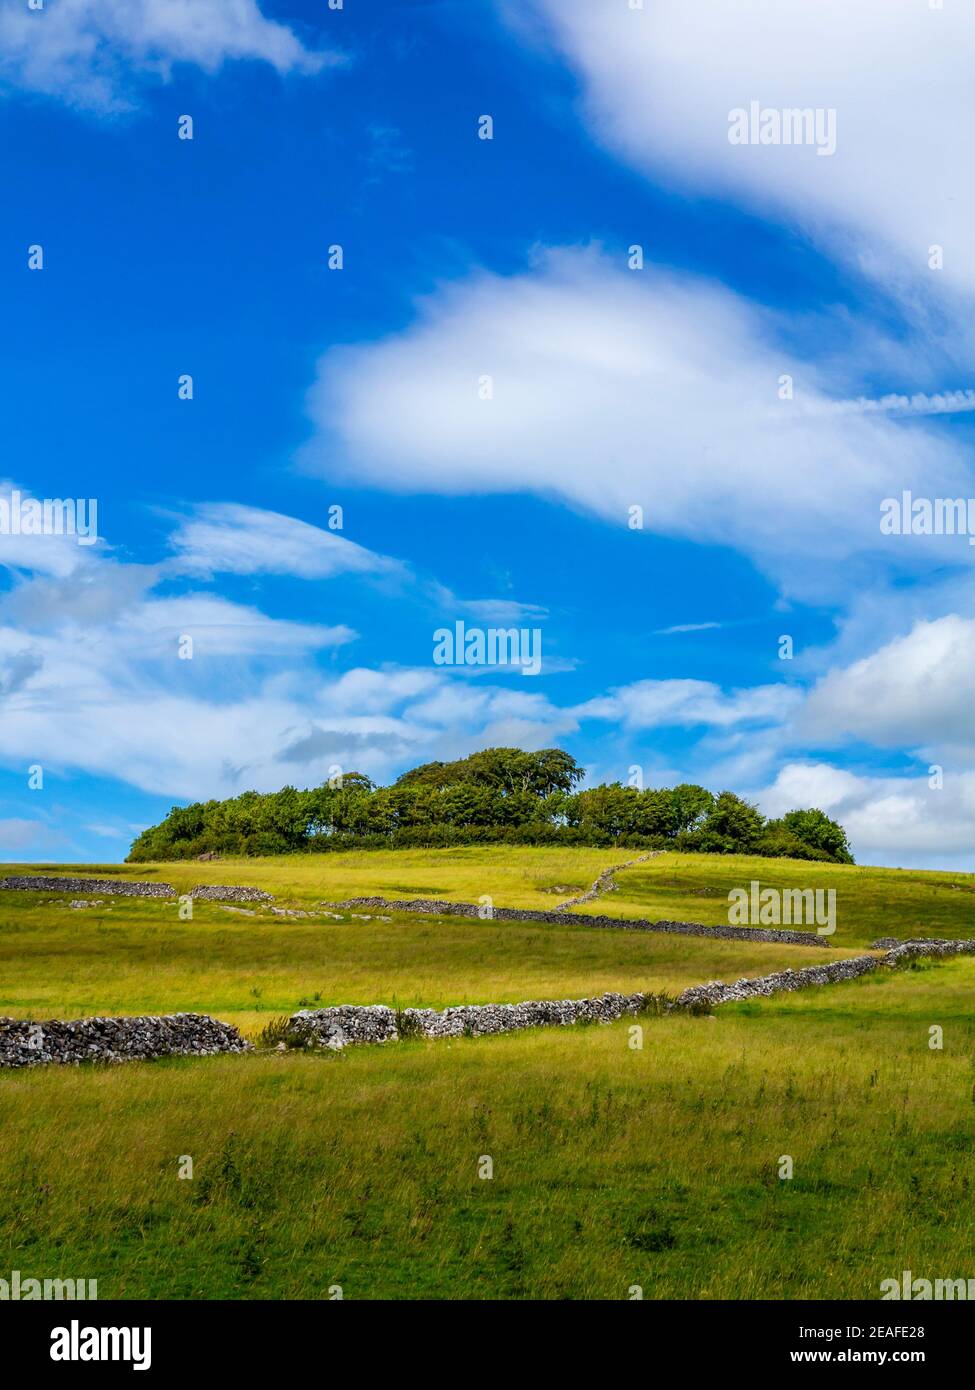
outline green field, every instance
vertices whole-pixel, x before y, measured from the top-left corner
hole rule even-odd
[[[237,884],[262,888],[275,894],[280,901],[307,905],[316,901],[376,894],[389,897],[435,897],[458,901],[476,901],[484,894],[493,896],[498,905],[546,909],[588,887],[605,868],[636,858],[642,851],[586,849],[544,849],[514,846],[496,846],[442,850],[354,851],[254,858],[223,858],[217,861],[180,861],[176,863],[72,866],[71,871],[62,865],[9,865],[0,870],[0,876],[11,873],[71,872],[144,881],[164,881],[183,892],[198,884]],[[569,892],[545,891],[565,887]]]
[[[713,1017],[642,1018],[643,1048],[631,1047],[633,1021],[448,1042],[407,1042],[320,1056],[289,1052],[0,1074],[0,1264],[39,1277],[98,1278],[100,1297],[325,1297],[337,1283],[347,1298],[625,1298],[636,1283],[647,1298],[878,1297],[880,1281],[907,1268],[927,1277],[975,1276],[970,1192],[975,1182],[974,959],[962,958],[718,1010]],[[427,1005],[664,989],[829,960],[880,935],[971,936],[971,877],[668,854],[619,875],[620,891],[600,899],[598,912],[726,921],[726,888],[749,882],[836,886],[839,925],[832,951],[543,925],[392,915],[392,921],[251,917],[200,904],[191,922],[179,922],[176,904],[117,899],[100,909],[73,910],[50,894],[0,894],[0,1013],[24,1018],[200,1009],[256,1033],[268,1018],[307,1003],[372,1002]],[[498,905],[553,906],[549,886],[585,887],[601,868],[634,855],[504,848],[225,862],[121,870],[186,888],[197,882],[254,883],[299,906],[355,894],[493,898]],[[177,1178],[182,1155],[193,1157],[193,1180]],[[931,1025],[943,1028],[943,1050],[928,1047]],[[781,1156],[792,1156],[794,1177],[779,1179]],[[477,1176],[483,1155],[493,1159],[492,1179]]]
[[[620,891],[602,900],[614,915],[699,921],[710,925],[728,922],[728,890],[748,886],[754,879],[764,888],[813,887],[836,891],[836,931],[830,942],[835,947],[864,947],[880,937],[966,938],[975,933],[975,875],[953,872],[936,872],[839,865],[749,857],[667,853],[618,875]]]

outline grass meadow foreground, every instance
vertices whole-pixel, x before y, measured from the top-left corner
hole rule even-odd
[[[100,1298],[324,1298],[338,1284],[346,1298],[626,1299],[637,1284],[648,1298],[878,1298],[880,1282],[909,1268],[922,1277],[974,1276],[975,1062],[971,1005],[975,960],[961,958],[717,1010],[712,1017],[672,1016],[476,1039],[404,1042],[334,1054],[293,1052],[0,1073],[0,1263],[26,1276],[97,1278]],[[596,911],[725,921],[717,893],[749,882],[837,886],[838,928],[831,951],[521,923],[391,916],[391,921],[250,917],[199,904],[191,922],[178,921],[177,904],[120,900],[77,910],[47,894],[0,894],[0,1014],[37,1018],[197,1009],[238,1024],[253,1039],[267,1019],[300,1006],[354,1001],[436,1005],[660,989],[830,960],[881,935],[970,936],[971,877],[668,855],[619,874],[620,887]],[[187,887],[196,882],[254,883],[297,905],[373,891],[394,896],[493,897],[498,905],[552,906],[551,884],[581,888],[623,853],[466,849],[122,869]],[[929,1046],[935,1024],[944,1032],[941,1049]]]

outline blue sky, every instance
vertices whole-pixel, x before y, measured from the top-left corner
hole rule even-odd
[[[969,497],[972,431],[972,385],[973,195],[962,177],[975,20],[899,0],[797,1],[785,18],[724,2],[525,0],[525,4],[203,0],[186,8],[159,0],[0,0],[0,109],[6,202],[0,259],[7,345],[0,496],[97,498],[99,543],[0,534],[0,855],[7,860],[119,860],[136,832],[177,802],[322,781],[335,764],[388,780],[410,765],[496,743],[568,747],[596,780],[697,781],[751,795],[769,814],[814,803],[841,817],[865,862],[975,868],[975,632],[967,536],[881,534],[885,497]],[[458,622],[540,629],[542,673],[434,665],[434,630]],[[837,147],[730,144],[728,112],[750,103],[834,111]]]

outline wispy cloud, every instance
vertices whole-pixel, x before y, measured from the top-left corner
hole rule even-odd
[[[407,568],[396,560],[369,550],[334,530],[319,527],[274,511],[230,503],[198,504],[192,515],[180,521],[169,542],[177,556],[168,569],[208,576],[219,574],[257,575],[262,574],[290,575],[307,579],[323,579],[346,573],[377,575],[402,575]]]
[[[0,9],[0,76],[5,86],[53,96],[91,112],[110,113],[134,108],[142,84],[168,80],[173,65],[190,62],[211,74],[228,61],[246,59],[268,63],[280,73],[295,72],[313,74],[342,60],[337,54],[309,50],[289,26],[264,18],[255,0],[52,0],[41,9],[29,9],[25,0],[4,0]]]
[[[302,455],[308,465],[389,489],[447,494],[532,492],[593,513],[626,534],[633,507],[640,507],[645,531],[738,549],[770,575],[788,596],[819,600],[848,592],[850,576],[843,564],[862,554],[865,579],[876,573],[878,499],[915,484],[947,496],[963,489],[969,470],[958,442],[919,422],[901,422],[894,411],[835,410],[851,369],[799,360],[783,345],[776,317],[715,284],[649,266],[638,276],[593,249],[540,252],[534,269],[508,278],[478,273],[435,294],[408,330],[376,343],[327,353],[309,399],[318,434]],[[803,410],[777,395],[783,375],[802,383]],[[911,545],[884,552],[891,568],[910,560]],[[491,380],[490,398],[482,398],[477,384]]]
[[[721,623],[714,621],[699,623],[676,624],[663,628],[654,630],[654,635],[668,635],[688,633],[718,629],[722,627]]]

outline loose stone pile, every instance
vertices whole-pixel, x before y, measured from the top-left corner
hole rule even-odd
[[[663,920],[654,922],[644,919],[625,919],[611,916],[569,913],[557,909],[552,911],[494,907],[490,911],[490,919],[504,921],[535,921],[555,925],[651,932],[829,948],[829,939],[814,932],[772,928],[752,928]],[[324,908],[349,909],[359,907],[436,915],[456,915],[472,918],[484,918],[485,908],[476,904],[428,899],[390,900],[376,896],[321,903]]]
[[[0,1067],[29,1067],[48,1063],[75,1064],[88,1061],[111,1062],[152,1059],[164,1056],[207,1056],[219,1053],[241,1053],[251,1050],[251,1045],[243,1039],[236,1028],[205,1015],[181,1013],[172,1015],[111,1018],[96,1017],[69,1022],[54,1020],[41,1023],[0,1018]]]

